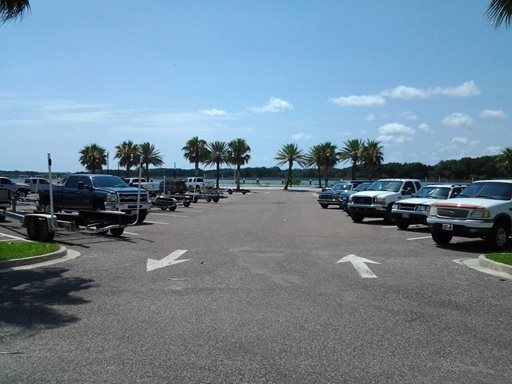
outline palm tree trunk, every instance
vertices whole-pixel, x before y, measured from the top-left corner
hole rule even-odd
[[[237,190],[241,189],[240,188],[240,165],[237,165],[236,172],[236,182]]]
[[[216,188],[219,189],[219,185],[220,169],[220,162],[216,162]]]
[[[356,162],[353,162],[352,165],[352,170],[351,174],[352,180],[356,180]]]
[[[321,168],[322,167],[318,166],[318,175],[319,187],[322,188],[321,170]]]
[[[199,163],[197,160],[195,163],[195,167],[194,176],[197,177],[199,176]]]
[[[289,165],[287,177],[286,183],[284,189],[287,190],[289,185],[290,184],[291,184],[292,169],[292,165],[290,163]]]

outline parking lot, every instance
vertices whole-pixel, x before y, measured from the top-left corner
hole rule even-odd
[[[127,228],[121,238],[80,232],[58,232],[54,240],[81,255],[75,259],[45,267],[0,273],[0,382],[115,383],[510,383],[512,372],[512,303],[510,296],[512,281],[475,271],[459,263],[461,259],[475,258],[486,251],[484,241],[456,238],[446,247],[435,246],[426,227],[414,225],[404,232],[377,219],[355,224],[343,211],[334,208],[320,209],[311,191],[259,190],[247,195],[233,194],[217,203],[203,201],[171,211],[152,210],[143,224]],[[12,222],[0,224],[0,237],[24,237],[24,231]]]

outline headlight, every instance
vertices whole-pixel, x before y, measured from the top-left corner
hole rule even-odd
[[[348,202],[351,203],[352,203],[353,199],[351,195],[348,199]]]
[[[118,197],[117,194],[108,193],[106,197],[106,201],[109,202],[116,202],[118,201]]]
[[[432,216],[438,215],[437,214],[437,207],[435,206],[431,206],[429,211],[429,215]]]
[[[430,206],[426,205],[419,205],[416,207],[416,211],[419,212],[429,213],[430,209]]]
[[[384,205],[386,204],[386,202],[385,198],[376,197],[374,200],[375,204],[379,204]]]
[[[392,205],[392,209],[394,210],[398,210],[400,209],[400,205],[395,203],[395,204]]]
[[[479,218],[483,219],[490,218],[491,216],[490,212],[487,209],[483,208],[477,208],[471,212],[470,217],[475,218]]]

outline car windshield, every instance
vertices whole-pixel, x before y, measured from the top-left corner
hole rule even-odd
[[[366,182],[359,184],[354,190],[354,192],[364,191],[369,190],[371,190],[371,188],[373,184],[373,182]]]
[[[462,191],[458,196],[464,198],[483,198],[499,200],[512,200],[512,183],[500,182],[479,182],[471,184]]]
[[[348,183],[349,184],[342,183],[338,183],[334,185],[332,189],[335,191],[348,191],[352,189],[352,184]]]
[[[413,196],[416,197],[424,198],[439,199],[447,199],[450,191],[450,187],[439,187],[425,186],[427,187],[423,187]]]
[[[120,177],[114,176],[101,176],[99,177],[97,176],[92,178],[94,187],[117,187],[115,188],[124,187],[129,187],[126,182],[121,179]]]
[[[377,181],[372,185],[371,190],[376,191],[387,191],[396,192],[400,191],[401,185],[402,187],[402,182],[400,181],[395,181],[379,180],[381,181]]]

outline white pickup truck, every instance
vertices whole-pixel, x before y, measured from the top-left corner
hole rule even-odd
[[[379,179],[372,185],[370,190],[358,192],[350,196],[347,206],[349,214],[354,222],[362,222],[365,217],[382,217],[387,223],[391,223],[392,219],[391,215],[393,203],[403,198],[409,197],[421,188],[421,184],[419,180],[415,179]]]
[[[512,180],[485,180],[475,182],[466,187],[456,198],[445,201],[436,202],[432,204],[427,221],[434,243],[441,245],[448,244],[454,235],[468,238],[482,238],[486,240],[490,248],[500,251],[506,249],[508,240],[512,230]]]
[[[151,195],[156,195],[159,193],[160,185],[159,183],[151,181],[147,181],[147,179],[143,178],[124,178],[125,182],[130,186],[135,187],[139,187],[144,189]]]
[[[186,183],[187,187],[187,190],[191,192],[200,193],[206,188],[213,188],[215,185],[213,181],[209,181],[205,180],[201,177],[189,177],[182,180]]]
[[[10,190],[11,195],[12,194],[17,194],[21,196],[26,196],[29,192],[30,194],[30,189],[29,185],[22,183],[17,183],[6,177],[0,177],[0,186],[6,189]]]

